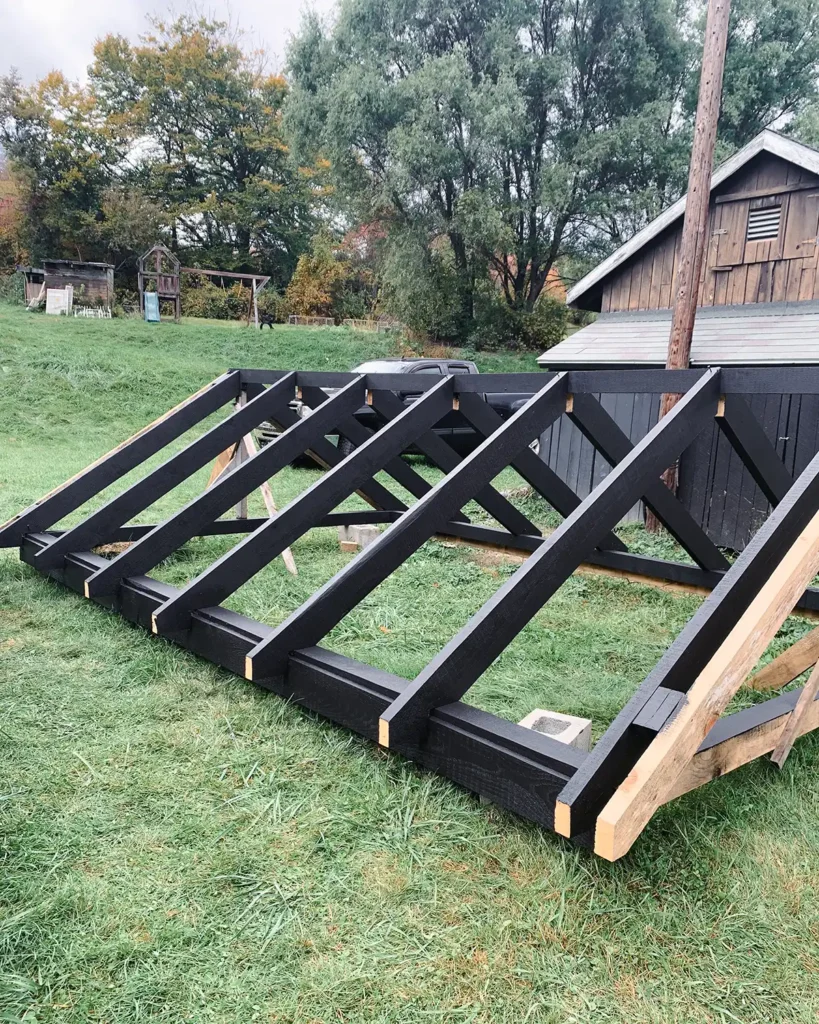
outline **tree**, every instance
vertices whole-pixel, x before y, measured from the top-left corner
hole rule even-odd
[[[92,93],[88,89],[71,84],[55,71],[29,90],[23,87],[18,76],[13,72],[0,80],[0,141],[20,190],[21,203],[24,210],[26,243],[33,256],[39,257],[44,255],[91,259],[99,257],[103,248],[98,230],[103,192],[115,178],[115,169],[123,159],[125,148],[99,116]]]
[[[301,156],[327,155],[343,209],[362,220],[380,219],[387,229],[388,252],[413,252],[418,273],[427,263],[429,287],[436,273],[453,271],[455,337],[468,338],[486,309],[496,316],[497,292],[488,282],[497,280],[511,330],[518,330],[535,308],[551,267],[564,256],[598,258],[640,227],[683,190],[690,146],[690,117],[701,26],[683,0],[395,0],[342,0],[338,21],[330,32],[309,17],[290,51],[291,92],[285,111],[286,125]],[[729,57],[724,128],[727,145],[737,145],[769,120],[797,110],[814,91],[817,66],[816,0],[738,0]],[[776,64],[775,82],[765,81],[756,47],[761,46]],[[803,66],[796,68],[788,50],[795,47]],[[391,291],[395,295],[405,289],[393,274]]]
[[[228,24],[185,15],[170,23],[155,20],[152,31],[135,47],[119,36],[108,36],[97,44],[89,83],[108,119],[132,140],[133,177],[164,211],[175,249],[193,250],[203,262],[226,269],[259,269],[271,274],[279,285],[287,282],[315,227],[315,209],[323,194],[322,165],[298,168],[292,161],[281,131],[281,109],[288,87],[283,77],[267,73],[262,52],[245,53]]]

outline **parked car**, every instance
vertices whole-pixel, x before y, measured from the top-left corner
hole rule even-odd
[[[406,406],[415,401],[424,393],[420,390],[414,390],[412,376],[419,374],[449,375],[460,374],[479,374],[475,362],[453,359],[402,358],[367,361],[353,368],[351,372],[363,374],[406,374],[408,378],[406,388],[396,392]],[[444,439],[460,454],[467,454],[476,448],[482,439],[460,413],[454,410],[435,426],[435,433]],[[484,396],[489,405],[504,419],[508,418],[532,396],[520,393],[497,393]],[[378,429],[381,423],[373,409],[365,404],[355,414],[357,421],[373,429]],[[261,444],[265,444],[274,439],[280,429],[271,423],[266,423],[257,432]],[[290,407],[301,417],[309,415],[312,410],[303,402],[294,399]],[[344,437],[338,437],[339,451],[348,454],[356,447]],[[539,443],[536,439],[531,446],[535,451],[539,451]],[[329,395],[336,389],[326,389]]]

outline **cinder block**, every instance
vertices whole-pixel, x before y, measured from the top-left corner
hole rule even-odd
[[[591,746],[591,732],[592,720],[543,709],[535,709],[518,723],[524,727],[541,733],[580,750],[588,752]]]
[[[338,527],[338,534],[341,551],[352,552],[365,548],[375,541],[380,535],[380,531],[377,525],[352,525]]]

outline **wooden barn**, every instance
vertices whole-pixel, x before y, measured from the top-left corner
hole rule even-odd
[[[25,278],[26,303],[36,300],[42,291],[43,301],[47,289],[61,289],[71,284],[74,289],[74,304],[82,306],[105,306],[110,308],[114,301],[114,268],[112,264],[59,259],[44,260],[41,267],[19,267]]]
[[[691,366],[794,366],[819,364],[819,152],[769,130],[762,133],[715,170],[711,182],[710,212],[697,315],[691,351]],[[596,320],[540,356],[539,364],[548,369],[665,366],[685,203],[685,195],[583,278],[567,294],[569,305],[598,313]],[[701,435],[682,458],[680,469],[680,497],[716,543],[740,551],[770,511],[768,503],[717,429]],[[800,472],[819,447],[819,395],[752,395],[748,400],[790,471]],[[542,438],[542,457],[583,496],[608,472],[608,466],[566,418]],[[657,421],[660,395],[622,395],[605,397],[609,410],[634,442]],[[635,508],[631,519],[643,514]]]

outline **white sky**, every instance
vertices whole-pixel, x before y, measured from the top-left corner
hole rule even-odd
[[[31,83],[55,68],[61,70],[71,79],[84,79],[86,66],[91,62],[93,45],[96,39],[110,33],[122,34],[133,41],[147,28],[146,15],[159,12],[165,20],[189,8],[186,4],[164,4],[159,0],[81,0],[73,3],[62,0],[27,0],[22,4],[10,5],[5,14],[0,39],[0,74],[6,74],[13,65],[19,70],[25,82]],[[289,37],[298,30],[303,12],[312,8],[324,16],[334,8],[334,0],[242,0],[232,5],[222,0],[196,5],[196,9],[223,20],[231,20],[249,33],[248,40],[260,45],[270,54],[272,67],[279,70],[284,63]]]

